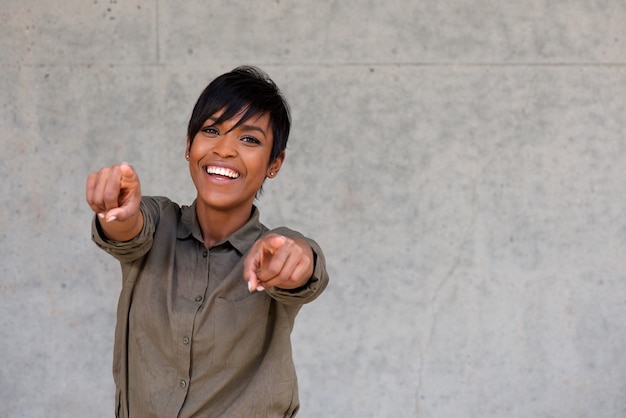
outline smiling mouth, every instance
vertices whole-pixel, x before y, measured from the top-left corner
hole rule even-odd
[[[218,176],[225,177],[232,179],[236,179],[241,175],[237,172],[226,168],[221,167],[209,166],[206,169],[207,174],[214,176]]]

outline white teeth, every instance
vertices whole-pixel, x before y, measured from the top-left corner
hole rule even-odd
[[[239,174],[236,172],[232,170],[221,167],[208,166],[206,170],[208,174],[213,174],[228,177],[234,179],[238,178]]]

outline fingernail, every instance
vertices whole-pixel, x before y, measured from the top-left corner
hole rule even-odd
[[[116,216],[112,215],[114,216],[109,216],[111,217],[107,218],[107,222],[111,222],[116,220],[117,219]]]
[[[252,288],[252,284],[249,280],[248,283],[248,288],[251,293],[253,289]]]
[[[103,213],[98,213],[97,215],[100,219],[104,219],[105,218],[105,214]]]
[[[262,286],[258,285],[256,289],[259,292],[263,291],[266,289]]]

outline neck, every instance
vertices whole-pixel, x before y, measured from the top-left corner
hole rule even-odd
[[[196,205],[197,216],[200,228],[202,232],[203,240],[206,247],[209,248],[222,241],[239,229],[249,220],[252,212],[252,204],[236,210],[219,210],[207,207],[198,201]]]

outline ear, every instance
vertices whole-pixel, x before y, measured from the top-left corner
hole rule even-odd
[[[285,153],[283,150],[278,156],[269,166],[266,173],[266,176],[271,178],[275,177],[278,173],[284,161],[285,157]]]
[[[190,138],[188,136],[186,142],[186,147],[185,156],[186,160],[189,160],[191,144]]]

